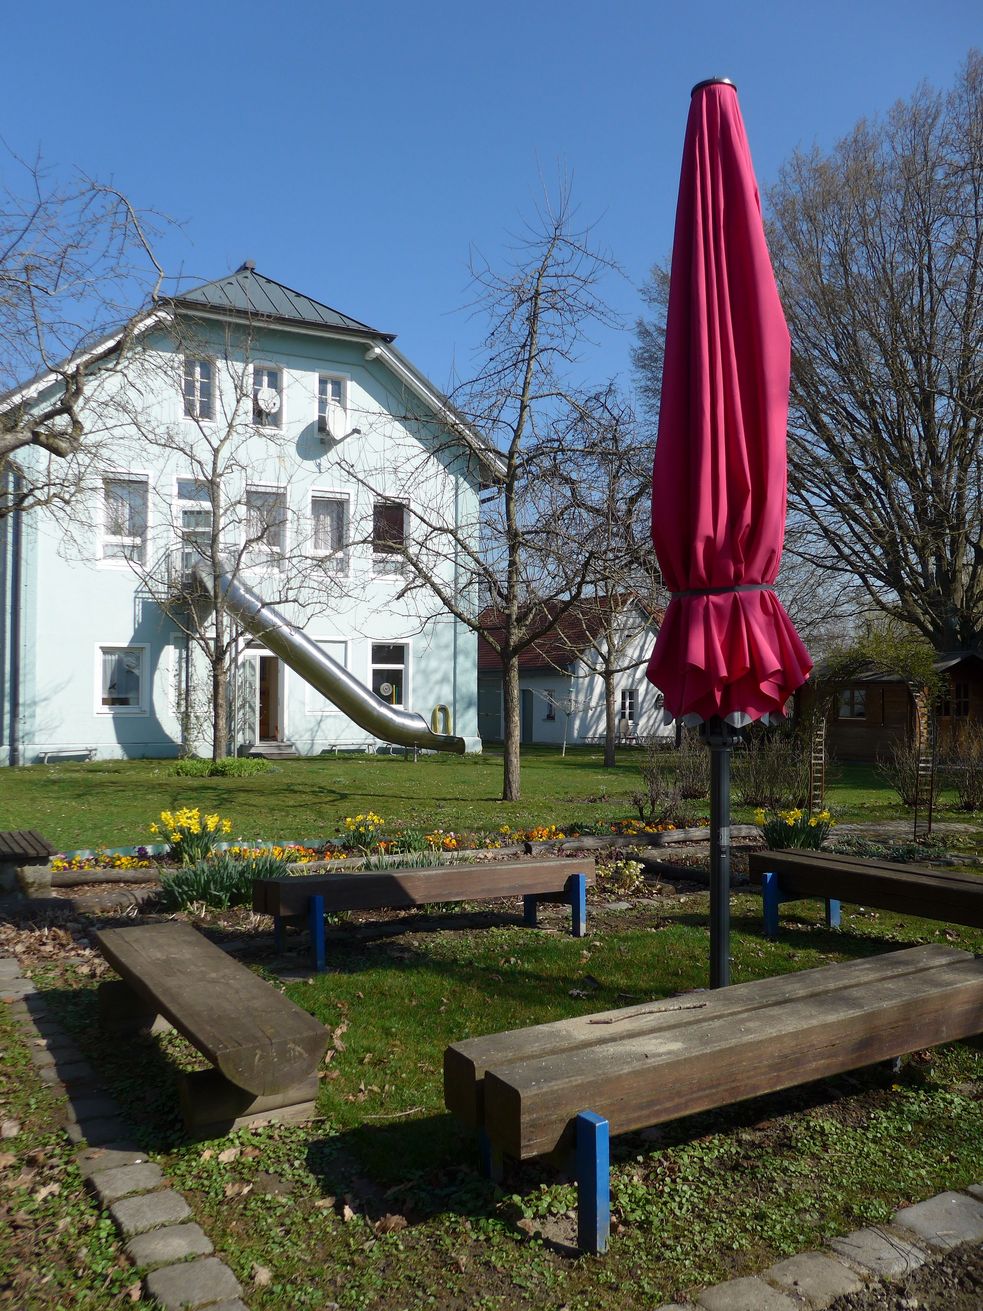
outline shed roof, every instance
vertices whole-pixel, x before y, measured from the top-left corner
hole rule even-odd
[[[554,625],[519,654],[518,662],[521,672],[557,672],[568,669],[602,633],[610,613],[623,611],[637,605],[650,622],[661,622],[661,612],[649,608],[636,596],[621,595],[617,597],[593,596],[582,598],[559,615]],[[478,636],[478,673],[501,673],[502,665],[497,653],[484,637]],[[501,631],[503,626],[494,607],[488,607],[480,616],[481,625],[494,634]],[[561,602],[545,609],[559,609]]]

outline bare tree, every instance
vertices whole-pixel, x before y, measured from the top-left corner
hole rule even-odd
[[[661,579],[650,536],[652,445],[641,438],[634,411],[612,383],[584,400],[566,439],[567,457],[562,465],[572,511],[579,525],[578,535],[592,544],[592,595],[582,600],[564,629],[573,656],[586,653],[592,672],[603,680],[605,713],[604,766],[615,767],[618,729],[615,688],[619,675],[639,668],[637,634],[626,620],[639,607],[654,617],[660,612]]]
[[[137,307],[154,299],[164,276],[152,249],[156,220],[137,210],[119,189],[79,174],[66,178],[45,168],[39,158],[30,163],[8,154],[6,185],[0,185],[0,392],[0,476],[13,469],[0,498],[0,515],[71,499],[85,481],[85,475],[113,428],[96,403],[90,403],[90,380],[96,372],[121,368],[134,339],[145,328],[148,315],[135,315]],[[38,383],[24,385],[24,380],[36,377]]]
[[[817,150],[791,157],[771,193],[770,245],[793,343],[789,454],[790,493],[803,530],[800,554],[861,585],[873,606],[919,631],[937,651],[974,648],[983,638],[983,69],[983,55],[973,51],[948,94],[921,86],[909,100],[898,102],[882,122],[862,122],[826,156]]]
[[[425,505],[413,497],[400,502],[398,487],[424,486],[421,463],[436,459],[461,467],[462,433],[451,428],[425,442],[422,455],[407,454],[407,463],[397,472],[369,468],[353,459],[347,466],[348,475],[363,486],[392,495],[395,517],[390,530],[381,521],[373,524],[374,550],[391,552],[395,567],[405,570],[401,598],[423,588],[438,598],[445,610],[486,640],[502,661],[505,749],[503,800],[520,797],[520,736],[519,655],[549,631],[582,594],[595,566],[596,550],[582,532],[583,518],[571,494],[567,465],[571,432],[586,423],[589,404],[570,377],[582,335],[591,324],[611,322],[597,287],[609,264],[573,226],[568,196],[563,195],[555,207],[546,206],[517,248],[512,265],[500,273],[475,257],[471,267],[476,293],[474,309],[486,326],[475,375],[452,392],[452,402],[468,426],[483,433],[497,450],[498,475],[478,514],[468,514],[450,500]]]

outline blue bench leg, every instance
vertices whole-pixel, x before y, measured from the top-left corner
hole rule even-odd
[[[282,915],[274,915],[273,919],[274,943],[275,949],[278,954],[282,954],[285,949],[285,930]]]
[[[606,1251],[610,1233],[610,1157],[608,1120],[588,1110],[577,1115],[575,1124],[576,1138],[576,1175],[578,1187],[577,1219],[578,1223],[578,1245],[581,1250],[596,1255]]]
[[[768,871],[763,874],[761,886],[763,909],[764,928],[765,936],[771,939],[777,938],[779,925],[779,906],[781,899],[778,873]]]
[[[586,933],[587,916],[586,895],[586,876],[582,873],[571,875],[567,882],[567,890],[570,898],[572,914],[572,936],[577,937],[583,937]]]
[[[841,904],[839,900],[827,898],[825,899],[826,915],[826,924],[828,928],[839,928],[841,923]]]
[[[326,963],[325,920],[324,897],[320,895],[313,895],[308,900],[307,913],[313,965],[317,972],[324,971]]]
[[[538,922],[537,910],[538,908],[538,898],[533,894],[523,896],[523,914],[524,924],[528,927],[536,927]]]
[[[477,1134],[480,1166],[482,1174],[494,1182],[500,1183],[504,1175],[504,1157],[502,1151],[492,1144],[484,1128],[478,1130]]]

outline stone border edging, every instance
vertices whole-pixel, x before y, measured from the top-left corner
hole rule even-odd
[[[972,1184],[964,1191],[950,1190],[895,1212],[889,1224],[869,1227],[829,1241],[831,1252],[808,1251],[779,1262],[757,1275],[730,1280],[703,1290],[694,1302],[665,1304],[657,1311],[803,1311],[821,1311],[837,1299],[875,1283],[896,1280],[943,1256],[964,1243],[983,1243],[983,1184]]]
[[[249,1311],[241,1299],[242,1289],[231,1268],[214,1255],[212,1242],[191,1216],[191,1209],[181,1194],[167,1187],[161,1171],[129,1138],[117,1103],[99,1083],[97,1075],[68,1034],[51,1017],[33,982],[22,975],[16,957],[0,957],[0,997],[22,1029],[41,1081],[67,1098],[65,1133],[80,1148],[75,1159],[84,1180],[114,1221],[129,1259],[137,1266],[152,1267],[143,1279],[144,1293],[166,1311],[182,1308],[205,1308],[209,1311]]]

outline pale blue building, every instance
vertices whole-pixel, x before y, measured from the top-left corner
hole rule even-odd
[[[428,568],[450,596],[466,585],[459,544],[477,531],[479,490],[495,482],[501,469],[495,452],[383,333],[263,276],[248,262],[233,274],[161,302],[135,321],[137,343],[116,366],[111,358],[87,383],[85,455],[64,468],[79,487],[69,504],[0,518],[0,763],[26,763],[72,754],[109,758],[211,754],[211,669],[194,631],[203,620],[174,601],[186,586],[196,543],[207,544],[213,531],[247,583],[378,695],[429,720],[438,707],[441,731],[477,736],[476,637],[438,602],[432,588],[413,588],[401,551],[419,535]],[[231,632],[226,696],[230,751],[283,749],[311,755],[341,745],[379,744],[246,633]],[[50,374],[0,397],[0,413],[42,402],[58,384]],[[221,487],[221,526],[214,526],[212,484]],[[442,537],[429,529],[441,521],[454,529]],[[18,473],[7,468],[8,495]]]

